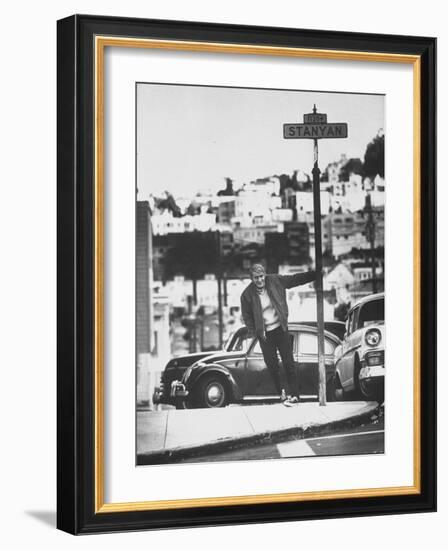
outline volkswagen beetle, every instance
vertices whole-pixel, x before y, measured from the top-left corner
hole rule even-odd
[[[153,396],[153,402],[156,404],[168,404],[178,406],[183,409],[183,397],[181,393],[181,388],[177,387],[176,391],[174,386],[181,380],[187,368],[199,360],[204,359],[209,356],[218,353],[215,351],[191,353],[170,359],[162,372],[160,384],[155,389]],[[246,338],[247,330],[245,327],[241,327],[230,335],[223,349],[220,353],[227,353],[241,348],[241,342]]]
[[[237,344],[231,351],[217,353],[198,360],[186,370],[181,380],[174,380],[172,387],[174,395],[181,397],[185,407],[203,407],[208,408],[223,407],[231,403],[277,400],[281,398],[276,394],[272,379],[264,361],[260,345],[257,339],[244,337],[242,332]],[[308,324],[290,323],[289,328],[296,372],[298,377],[299,393],[301,397],[318,398],[318,382],[317,329],[313,323]],[[334,350],[342,341],[334,334],[326,330],[324,334],[326,375],[327,375],[327,398],[331,399],[333,395],[334,363]],[[284,375],[282,368],[279,374]]]

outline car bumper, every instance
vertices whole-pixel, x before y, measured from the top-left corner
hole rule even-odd
[[[381,349],[369,350],[365,353],[363,358],[361,362],[361,369],[359,375],[359,379],[366,382],[370,380],[377,380],[384,379],[385,371],[385,356],[384,349],[379,348]]]
[[[153,398],[152,398],[154,403],[173,403],[177,397],[188,397],[188,391],[183,383],[178,380],[173,380],[169,387],[169,393],[163,384],[161,387],[157,387],[154,389]]]
[[[179,398],[182,399],[187,397],[189,392],[186,389],[184,384],[177,380],[174,380],[169,387],[169,393],[164,386],[160,387],[156,387],[153,393],[153,404],[166,404],[175,405],[179,402]]]
[[[176,398],[183,397],[181,398],[187,397],[189,393],[184,384],[178,380],[174,380],[171,384],[170,391],[170,396],[174,398]]]
[[[384,374],[385,369],[383,365],[378,365],[376,366],[365,366],[361,368],[359,375],[359,379],[366,381],[373,380],[371,381],[378,380],[384,380]]]
[[[156,404],[167,403],[169,402],[166,396],[163,388],[156,387],[154,390],[153,395],[153,403]]]

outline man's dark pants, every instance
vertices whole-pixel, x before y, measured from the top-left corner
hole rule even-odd
[[[269,370],[279,396],[281,392],[282,387],[280,379],[277,349],[280,355],[283,367],[285,371],[287,383],[286,393],[290,395],[298,397],[298,390],[297,377],[295,372],[291,336],[281,326],[271,331],[267,331],[265,340],[260,339],[260,344],[263,354],[264,360]]]

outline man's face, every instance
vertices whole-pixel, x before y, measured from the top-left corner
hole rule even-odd
[[[257,271],[252,273],[252,280],[257,288],[259,289],[263,289],[265,285],[265,272],[263,271]]]

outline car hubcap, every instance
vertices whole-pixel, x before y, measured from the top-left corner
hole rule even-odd
[[[207,391],[207,400],[210,406],[218,406],[222,403],[224,395],[224,391],[222,386],[217,383],[213,383],[208,386]]]

